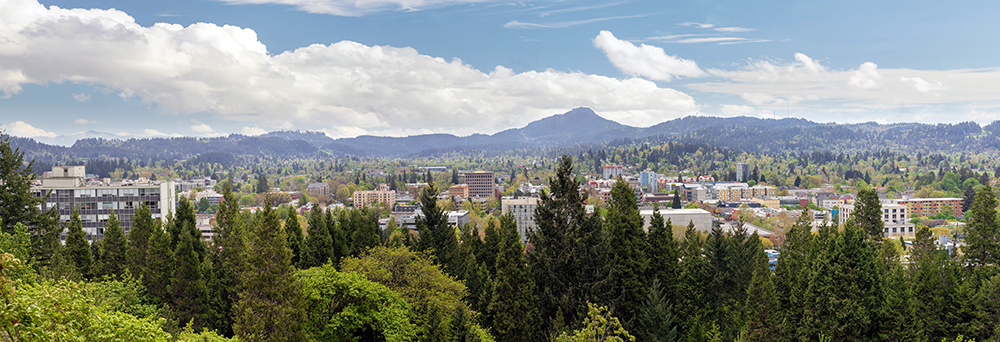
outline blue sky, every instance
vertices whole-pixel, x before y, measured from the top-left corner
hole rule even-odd
[[[617,1],[351,0],[70,1],[0,0],[0,123],[8,133],[66,145],[82,137],[212,136],[233,133],[253,134],[282,129],[318,130],[336,138],[367,134],[396,136],[437,132],[460,134],[492,133],[581,106],[592,107],[599,115],[628,125],[647,126],[686,115],[798,117],[820,122],[991,122],[1000,117],[1000,20],[1000,7],[993,2],[885,1],[843,1],[832,3],[793,1]]]

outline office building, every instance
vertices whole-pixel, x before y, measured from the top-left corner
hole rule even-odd
[[[483,171],[474,171],[476,172],[465,173],[465,183],[468,187],[468,197],[477,197],[484,198],[495,197],[495,180],[493,172]]]
[[[538,205],[538,198],[530,197],[524,197],[515,199],[506,198],[501,200],[501,206],[502,214],[512,213],[516,223],[518,232],[522,242],[526,241],[527,232],[536,230],[537,226],[534,220],[534,212]]]

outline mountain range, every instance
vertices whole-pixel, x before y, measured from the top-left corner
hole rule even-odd
[[[824,150],[843,152],[883,149],[912,153],[961,152],[975,153],[1000,151],[1000,121],[983,126],[973,122],[934,125],[914,123],[882,124],[872,123],[850,124],[823,124],[797,118],[765,119],[746,117],[718,117],[690,116],[667,121],[645,128],[628,126],[603,118],[589,108],[577,108],[567,112],[534,121],[521,128],[508,129],[491,135],[477,134],[462,137],[448,134],[432,134],[403,137],[360,136],[352,138],[333,139],[319,132],[278,131],[256,136],[233,134],[224,137],[206,138],[181,137],[175,138],[119,139],[89,138],[79,139],[70,147],[44,144],[28,138],[14,138],[14,142],[31,158],[48,162],[70,159],[115,158],[174,160],[191,159],[210,152],[257,156],[322,158],[335,156],[392,157],[432,156],[450,153],[501,153],[512,150],[529,151],[543,151],[576,146],[599,148],[606,146],[639,142],[659,143],[669,141],[700,143],[737,150],[772,153]]]

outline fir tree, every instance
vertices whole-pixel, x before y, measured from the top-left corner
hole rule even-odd
[[[545,339],[541,333],[539,318],[533,295],[534,287],[523,252],[523,246],[513,216],[509,214],[500,217],[500,223],[501,245],[497,257],[494,262],[497,272],[493,284],[491,301],[487,309],[497,341],[537,341]]]
[[[93,267],[93,255],[86,237],[86,233],[82,230],[82,222],[80,218],[78,210],[74,207],[68,229],[64,254],[67,258],[79,271],[83,278],[88,279],[92,279],[95,275],[95,271]]]
[[[855,220],[855,225],[865,233],[866,238],[873,242],[880,243],[884,238],[884,227],[883,214],[877,192],[873,188],[858,190],[858,197],[855,203],[855,210],[851,213],[851,219]]]
[[[352,255],[359,255],[368,249],[380,245],[379,228],[376,213],[367,207],[359,210],[351,210],[351,217],[350,221],[354,227],[351,246],[352,248]]]
[[[776,340],[785,341],[795,340],[799,336],[798,329],[802,328],[802,321],[807,300],[806,290],[809,285],[809,279],[812,268],[810,256],[814,254],[814,241],[808,216],[803,214],[787,232],[785,243],[781,250],[781,256],[777,261],[775,272],[774,283],[776,314],[775,321],[782,322],[775,327],[777,336]],[[762,332],[761,335],[767,335],[771,334]]]
[[[345,230],[353,231],[348,212],[340,210],[336,220],[333,211],[328,211],[326,217],[325,224],[327,233],[330,237],[330,248],[329,255],[335,265],[339,264],[340,260],[351,255],[351,235],[345,234]]]
[[[679,193],[677,189],[674,189],[673,193],[673,197],[671,207],[673,209],[680,209],[682,208],[681,201]]]
[[[154,226],[153,231],[149,239],[147,252],[145,255],[145,273],[143,273],[143,280],[151,299],[154,304],[167,304],[171,302],[171,294],[170,287],[171,281],[174,275],[174,251],[169,247],[171,246],[170,235],[162,229],[158,221]]]
[[[148,207],[141,202],[135,210],[132,221],[132,226],[128,234],[129,242],[129,250],[127,254],[128,262],[128,267],[131,273],[137,276],[147,274],[146,268],[147,256],[149,245],[149,241],[154,232],[154,222]]]
[[[447,218],[443,209],[437,205],[436,195],[438,191],[435,183],[430,183],[423,191],[420,198],[422,215],[416,218],[416,223],[419,233],[418,249],[432,254],[447,274],[455,275],[460,262],[457,257],[458,243],[454,229],[448,225]]]
[[[679,274],[678,264],[679,252],[677,244],[675,240],[671,221],[664,222],[658,208],[654,204],[654,211],[650,221],[647,249],[648,263],[648,277],[650,281],[658,280],[661,287],[661,291],[667,300],[673,303],[677,302],[676,290]]]
[[[41,214],[38,208],[41,204],[44,208],[45,199],[49,196],[41,197],[36,197],[31,189],[32,183],[36,176],[33,170],[34,160],[24,164],[24,154],[19,147],[13,148],[10,136],[0,131],[0,181],[0,221],[3,233],[14,234],[14,226],[19,223],[32,227],[40,223]],[[33,235],[40,235],[44,232],[34,231]]]
[[[636,312],[634,308],[638,308],[646,297],[646,285],[645,278],[647,270],[647,261],[645,252],[647,248],[645,232],[643,230],[643,219],[639,213],[634,193],[626,181],[619,177],[612,188],[611,192],[612,198],[605,216],[605,221],[604,225],[608,242],[609,262],[613,265],[611,270],[614,292],[611,299],[612,312],[621,319],[626,328],[630,328]]]
[[[245,222],[241,219],[238,201],[235,194],[231,190],[232,178],[223,184],[223,199],[216,214],[216,225],[213,229],[215,233],[212,241],[215,253],[210,254],[212,259],[207,266],[213,272],[206,282],[210,296],[208,325],[224,336],[233,336],[233,307],[238,299],[238,276],[241,272],[242,266],[241,254],[245,243]]]
[[[109,216],[104,232],[104,238],[100,240],[101,267],[100,274],[104,276],[119,276],[123,274],[128,265],[128,242],[122,232],[117,215],[112,211]]]
[[[288,241],[287,243],[292,252],[292,261],[293,265],[298,265],[301,257],[303,241],[303,234],[301,226],[298,219],[298,214],[293,207],[289,207],[286,220],[284,222],[285,229],[288,234]]]
[[[267,176],[261,171],[257,176],[255,189],[257,194],[262,194],[268,192],[270,189],[268,183]]]
[[[673,306],[669,301],[667,293],[663,290],[663,286],[658,278],[653,278],[650,283],[650,287],[645,300],[639,308],[634,330],[637,339],[643,341],[666,342],[680,341],[680,337],[677,332],[676,317],[673,311]]]
[[[681,253],[681,260],[679,264],[680,272],[680,279],[677,290],[679,300],[677,304],[679,315],[687,320],[681,333],[687,337],[703,335],[700,330],[705,323],[701,321],[706,315],[702,309],[708,304],[703,301],[703,292],[706,284],[705,279],[706,266],[704,255],[704,242],[699,232],[694,228],[693,224],[689,224],[685,232],[685,238],[682,244]]]
[[[331,245],[330,237],[325,220],[325,215],[319,210],[318,206],[314,206],[308,218],[308,234],[305,239],[304,246],[302,250],[302,257],[300,260],[299,268],[304,269],[319,266],[325,263],[330,259]]]
[[[966,228],[966,246],[962,247],[966,262],[969,266],[980,267],[987,265],[1000,265],[1000,221],[997,216],[997,200],[991,186],[986,186],[977,193],[971,209],[970,218]]]
[[[946,251],[938,248],[928,227],[920,225],[913,241],[913,247],[910,254],[909,281],[908,288],[912,289],[910,293],[913,310],[913,321],[919,325],[921,337],[935,341],[950,337],[965,332],[957,330],[961,323],[954,311],[961,306],[958,290],[960,279],[957,264],[950,259]]]
[[[195,250],[195,241],[188,230],[182,230],[178,244],[174,254],[176,262],[170,288],[171,309],[180,324],[192,323],[193,330],[201,330],[207,318],[205,304],[207,289],[202,273],[202,269],[198,254]]]
[[[234,310],[234,330],[241,341],[304,341],[302,326],[305,315],[299,307],[301,300],[301,285],[294,277],[295,269],[291,264],[291,251],[286,247],[287,237],[285,231],[281,224],[279,214],[269,206],[265,206],[257,222],[259,226],[254,229],[242,254],[244,268],[239,276],[239,299]]]

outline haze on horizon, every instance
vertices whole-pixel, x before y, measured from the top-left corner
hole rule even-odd
[[[157,2],[0,0],[0,122],[7,133],[62,144],[97,135],[116,137],[216,136],[237,133],[255,135],[278,130],[318,130],[333,138],[363,135],[400,136],[431,133],[490,134],[579,107],[589,107],[602,117],[630,126],[646,127],[687,115],[796,117],[818,122],[859,122],[988,123],[1000,117],[1000,66],[993,57],[1000,53],[998,6],[984,1],[963,4],[850,1],[832,4],[774,3],[757,5],[725,0],[672,5],[653,1],[531,1],[512,3],[483,0],[380,1],[306,0],[242,0]]]

